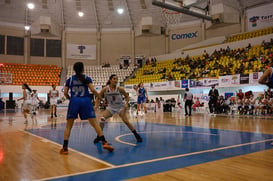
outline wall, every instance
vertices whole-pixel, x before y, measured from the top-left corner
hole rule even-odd
[[[221,27],[213,26],[210,28],[206,30],[206,38],[208,39],[213,37],[222,36],[229,36],[233,34],[240,33],[241,31],[241,25],[239,24],[232,24],[230,25],[226,24]]]
[[[121,55],[131,55],[131,34],[128,30],[127,32],[102,32],[101,35],[101,64],[106,63],[114,64],[118,64],[120,63],[116,60],[119,59]]]
[[[135,37],[135,53],[136,55],[153,56],[160,54],[165,53],[165,47],[166,45],[165,40],[165,36],[163,35],[151,35],[149,36],[143,36]]]

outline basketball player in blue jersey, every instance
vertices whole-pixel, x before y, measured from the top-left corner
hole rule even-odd
[[[76,74],[67,79],[64,90],[64,94],[66,98],[70,100],[67,113],[67,121],[66,128],[64,132],[64,142],[63,147],[60,152],[62,154],[68,154],[68,142],[71,130],[73,126],[74,121],[79,116],[81,120],[88,120],[91,125],[95,130],[98,136],[98,140],[103,142],[102,147],[110,152],[114,150],[114,148],[108,144],[99,125],[96,120],[95,112],[89,94],[88,87],[92,91],[94,95],[101,99],[101,98],[95,89],[92,83],[92,79],[89,77],[83,74],[84,70],[84,66],[82,62],[78,62],[74,64],[73,68]],[[68,93],[70,89],[70,96]]]
[[[100,95],[102,97],[104,97],[107,103],[107,107],[105,111],[101,114],[104,115],[101,117],[100,124],[101,128],[103,129],[105,121],[112,116],[117,113],[121,118],[122,120],[132,132],[136,138],[137,142],[142,142],[142,138],[140,136],[136,131],[134,127],[129,121],[126,115],[126,111],[128,108],[129,97],[126,91],[121,87],[117,86],[118,80],[118,79],[117,75],[113,74],[114,75],[111,75],[108,81],[106,86],[101,90]],[[96,101],[95,108],[97,108],[99,104],[99,101],[97,97]],[[98,143],[99,141],[99,137],[97,137],[94,141],[94,143]],[[124,105],[123,97],[125,97],[125,103]]]
[[[138,114],[140,107],[143,108],[144,108],[145,113],[147,113],[146,103],[146,99],[148,99],[148,96],[147,91],[144,87],[142,82],[140,83],[139,83],[137,91],[138,100],[137,101],[137,110],[136,114]]]

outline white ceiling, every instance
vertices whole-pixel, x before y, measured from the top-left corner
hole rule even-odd
[[[26,18],[29,23],[39,20],[39,16],[46,16],[51,17],[51,21],[62,27],[77,28],[131,28],[132,26],[136,27],[142,17],[149,16],[153,17],[153,23],[162,26],[166,23],[162,8],[152,5],[152,0],[0,0],[0,22],[5,22],[21,24],[26,24]],[[253,7],[272,2],[272,0],[225,0],[224,2],[236,8],[241,11]],[[194,1],[194,5],[201,8],[205,7],[208,1],[208,0],[184,0],[188,3]],[[183,15],[179,22],[186,22],[199,19],[188,15]],[[36,5],[34,10],[26,10],[26,2],[32,2]],[[119,7],[124,7],[124,12],[121,16],[115,11]],[[77,14],[80,9],[84,14],[84,16],[80,18]],[[217,3],[224,0],[210,0],[213,3]],[[180,0],[170,0],[173,1],[182,1]]]

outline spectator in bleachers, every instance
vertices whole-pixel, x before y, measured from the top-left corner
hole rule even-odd
[[[160,79],[166,79],[166,74],[164,73]]]
[[[146,65],[150,65],[150,61],[149,58],[147,58],[145,63]]]
[[[193,105],[194,106],[192,106],[194,111],[196,111],[196,108],[199,107],[203,107],[204,105],[203,103],[202,105],[198,97],[197,98],[197,99]]]
[[[273,95],[272,97],[272,92],[270,88],[266,89],[268,90],[264,90],[264,92],[265,96],[269,95],[272,99]]]
[[[238,98],[240,102],[241,101],[244,99],[244,92],[243,94],[242,89],[239,89],[239,92],[236,91],[237,100]]]
[[[166,73],[166,67],[162,68],[160,68],[157,73]]]
[[[172,81],[175,80],[174,76],[170,73],[172,72],[169,72],[166,78],[168,81]]]

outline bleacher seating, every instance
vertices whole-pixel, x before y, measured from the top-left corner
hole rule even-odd
[[[109,67],[103,67],[100,65],[86,65],[85,68],[84,73],[92,78],[94,86],[95,85],[106,85],[107,82],[109,78],[112,74],[116,74],[118,76],[119,82],[124,82],[125,79],[132,74],[136,67],[132,65],[131,65],[127,68],[120,69],[119,65],[112,65]],[[69,65],[68,68],[67,74],[67,78],[74,74],[73,65]]]
[[[28,64],[7,63],[2,63],[5,65],[1,67],[1,72],[4,73],[11,73],[12,75],[12,85],[20,85],[24,83],[26,83],[30,85],[39,85],[44,86],[53,85],[59,85],[60,79],[61,68],[56,65],[48,65]]]
[[[229,42],[240,41],[246,39],[252,38],[265,35],[270,34],[272,34],[273,32],[273,27],[269,27],[267,28],[258,30],[249,32],[242,33],[230,36],[225,42],[227,43]]]
[[[266,59],[272,58],[273,49],[271,44],[269,47],[265,47],[262,45],[258,45],[247,48],[246,47],[238,49],[232,50],[223,50],[215,51],[215,54],[210,56],[203,55],[185,58],[183,59],[169,60],[157,62],[155,66],[151,64],[146,64],[136,72],[135,76],[124,83],[127,84],[137,84],[140,82],[148,83],[149,82],[163,82],[169,79],[163,77],[163,73],[158,73],[158,70],[165,68],[166,70],[166,76],[170,73],[174,78],[174,80],[191,79],[195,79],[209,77],[217,77],[226,75],[241,74],[247,74],[251,73],[265,70],[265,66],[267,65]],[[207,71],[207,73],[201,73]]]

